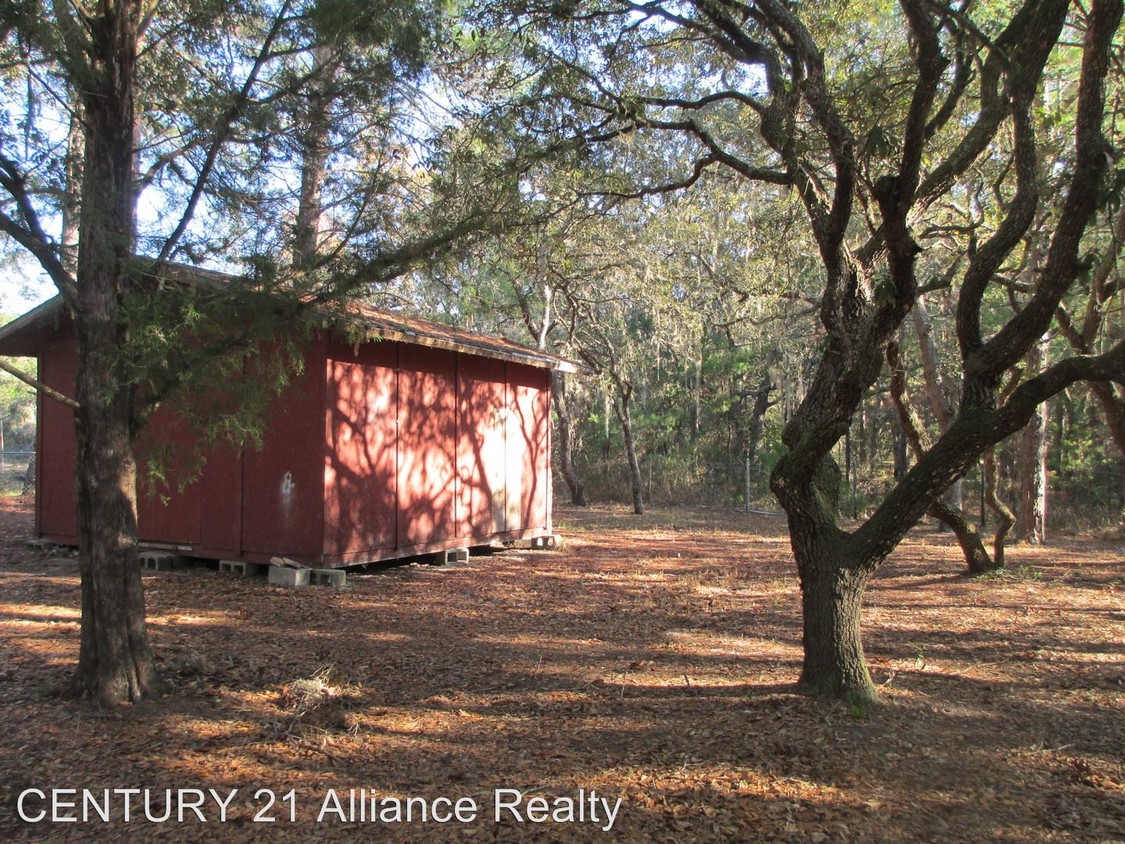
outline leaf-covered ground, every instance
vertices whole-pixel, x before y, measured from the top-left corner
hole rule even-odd
[[[799,596],[781,519],[720,510],[670,510],[639,518],[604,509],[560,513],[566,544],[559,552],[508,551],[445,569],[415,565],[350,576],[346,589],[288,590],[204,568],[145,576],[151,637],[170,689],[161,701],[101,712],[55,695],[76,660],[80,591],[72,556],[24,547],[32,524],[26,504],[5,498],[0,509],[0,839],[23,841],[408,841],[1125,841],[1125,550],[1120,540],[1069,540],[1047,548],[1013,548],[1010,576],[967,580],[947,536],[922,531],[895,554],[869,588],[864,638],[883,702],[867,714],[792,693],[799,666]],[[421,809],[447,811],[441,797],[476,809],[474,821],[420,819]],[[82,805],[84,790],[102,802],[109,789],[110,822]],[[378,817],[363,819],[348,796],[363,788]],[[204,822],[182,805],[196,801],[194,788],[205,791]],[[230,800],[223,823],[207,788]],[[411,797],[412,820],[392,820]],[[123,822],[124,789],[130,789],[131,820]]]

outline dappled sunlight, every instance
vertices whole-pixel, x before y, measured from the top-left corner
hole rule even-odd
[[[591,514],[562,552],[503,552],[450,567],[412,565],[350,576],[344,589],[278,589],[264,581],[197,569],[145,576],[150,636],[170,693],[160,701],[97,715],[51,696],[77,655],[77,578],[56,576],[32,560],[0,568],[0,690],[8,703],[0,753],[19,784],[69,786],[239,789],[231,808],[232,823],[252,829],[255,789],[294,790],[298,818],[287,834],[303,837],[333,831],[315,821],[328,789],[372,789],[384,796],[469,796],[484,805],[498,788],[521,788],[560,799],[580,788],[623,800],[613,840],[886,840],[924,840],[940,828],[943,841],[1048,840],[1053,833],[1107,837],[1122,776],[1112,749],[1122,744],[1121,691],[1125,676],[1125,603],[1114,572],[1100,569],[1101,586],[1085,579],[1082,560],[1107,565],[1098,548],[1067,547],[1041,575],[966,580],[955,548],[912,537],[873,582],[864,616],[865,642],[882,703],[866,712],[794,694],[801,658],[800,597],[787,547],[762,537],[759,525],[731,528],[744,515],[701,509],[657,512],[637,527],[605,510]],[[463,828],[507,840],[589,840],[589,829],[563,825],[540,828],[510,823]],[[380,824],[380,841],[447,841],[450,828],[432,824]],[[203,824],[164,830],[169,840],[202,840]],[[10,838],[34,836],[43,830],[12,828]],[[1016,548],[1013,566],[1029,565]]]

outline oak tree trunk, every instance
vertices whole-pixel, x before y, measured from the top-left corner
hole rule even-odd
[[[804,657],[798,686],[801,691],[814,695],[840,697],[854,703],[872,703],[876,698],[876,692],[867,668],[861,640],[860,627],[862,596],[868,577],[864,572],[847,565],[840,565],[836,555],[831,548],[818,544],[806,548],[798,556],[801,575]],[[804,540],[794,537],[794,549]]]
[[[901,430],[913,450],[915,460],[921,460],[926,452],[932,447],[932,442],[907,390],[905,368],[897,341],[892,341],[887,345],[886,358],[891,374],[889,389],[890,400],[898,415]],[[975,525],[971,524],[960,507],[952,504],[948,493],[930,506],[928,513],[955,534],[970,574],[980,574],[1000,568],[1003,562],[998,563],[990,557]],[[939,415],[943,433],[948,432],[952,418]],[[954,485],[960,487],[960,479]]]
[[[571,497],[571,503],[577,506],[587,506],[588,502],[577,464],[577,446],[574,422],[566,392],[565,380],[562,373],[553,372],[551,383],[552,394],[557,420],[558,465]]]
[[[1021,452],[1016,532],[1017,540],[1043,545],[1047,539],[1047,494],[1048,472],[1047,466],[1049,435],[1049,405],[1045,403],[1038,407],[1030,423],[1022,433],[1019,447]],[[1030,349],[1026,357],[1028,372],[1041,372],[1048,363],[1047,346],[1050,338],[1046,336]]]
[[[645,511],[643,496],[643,481],[636,449],[631,414],[631,388],[627,385],[619,385],[618,395],[613,400],[615,413],[621,426],[629,471],[634,515],[642,515]]]
[[[855,554],[846,534],[836,526],[841,480],[839,467],[828,457],[820,462],[811,480],[797,487],[789,487],[784,478],[784,468],[773,476],[774,488],[787,512],[791,545],[797,565],[802,595],[804,657],[798,688],[808,694],[843,698],[856,705],[865,705],[876,700],[876,692],[866,665],[860,633],[862,598],[866,584],[878,561],[874,565]]]

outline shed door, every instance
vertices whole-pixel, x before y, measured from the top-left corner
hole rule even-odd
[[[492,535],[506,530],[507,516],[506,428],[509,411],[508,407],[505,363],[500,361],[461,354],[459,361],[458,462],[458,513],[460,536],[473,540],[484,541]]]
[[[327,554],[346,554],[393,547],[396,539],[397,484],[396,461],[396,434],[397,402],[396,373],[392,367],[334,360],[329,362],[327,389],[328,418],[325,475],[325,549]]]
[[[398,387],[399,449],[398,485],[398,543],[401,548],[443,541],[455,536],[456,468],[456,360],[453,352],[416,346],[403,346],[400,354]]]

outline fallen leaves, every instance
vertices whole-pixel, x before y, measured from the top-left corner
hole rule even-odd
[[[507,552],[449,569],[411,566],[352,576],[346,590],[278,590],[264,582],[195,569],[145,577],[151,638],[172,693],[159,701],[102,714],[53,695],[77,656],[78,582],[72,559],[22,547],[31,527],[28,509],[0,503],[0,833],[6,840],[288,841],[372,837],[356,824],[318,826],[311,812],[329,789],[367,788],[404,797],[469,796],[485,804],[497,788],[520,788],[554,798],[584,789],[624,800],[609,839],[625,841],[866,841],[911,840],[1112,841],[1125,837],[1122,802],[1125,680],[1125,563],[1111,543],[1088,542],[1011,551],[1016,576],[966,580],[947,537],[920,533],[890,559],[869,589],[864,636],[883,704],[857,719],[846,707],[793,694],[801,659],[799,596],[781,520],[702,508],[628,517],[608,509],[566,510],[571,539],[559,553]],[[21,789],[98,787],[241,789],[227,825],[83,826],[20,824],[10,810]],[[578,825],[488,821],[456,827],[425,823],[380,826],[379,840],[585,841],[594,833]],[[254,824],[253,787],[294,794],[295,823]]]

